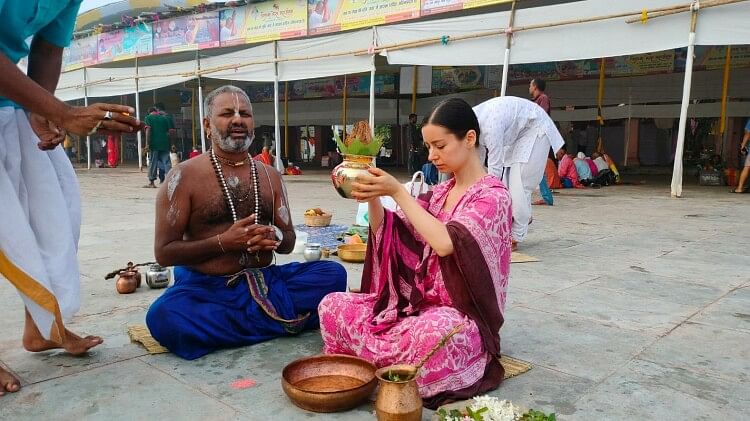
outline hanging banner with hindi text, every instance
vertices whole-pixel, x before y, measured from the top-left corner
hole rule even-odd
[[[278,0],[259,3],[252,3],[247,6],[247,19],[246,42],[253,43],[298,37],[307,35],[307,2],[303,0]]]
[[[309,35],[347,30],[391,23],[420,17],[420,0],[308,0],[308,31]]]
[[[453,11],[463,10],[493,5],[510,2],[512,0],[422,0],[421,11],[421,16],[426,16],[441,13]]]

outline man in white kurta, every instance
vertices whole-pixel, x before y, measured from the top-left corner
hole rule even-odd
[[[512,233],[514,243],[523,241],[526,237],[531,216],[531,195],[544,174],[547,159],[550,147],[556,153],[565,143],[552,120],[541,107],[529,100],[510,96],[492,98],[474,107],[481,129],[478,151],[483,161],[486,157],[489,172],[502,180],[508,187],[511,195],[513,218]]]

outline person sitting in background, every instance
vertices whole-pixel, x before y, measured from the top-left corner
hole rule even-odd
[[[599,169],[590,157],[585,157],[584,159],[586,163],[590,169],[592,175],[592,179],[596,179],[598,177],[599,173]]]
[[[615,183],[615,176],[604,159],[603,159],[599,153],[595,152],[592,155],[593,160],[592,161],[596,167],[598,171],[595,179],[595,183],[605,186],[607,186]]]
[[[546,205],[553,206],[554,202],[553,194],[555,189],[559,189],[563,188],[557,168],[553,159],[554,155],[550,149],[550,157],[548,157],[545,169],[545,174],[543,179],[539,186],[540,194],[542,198],[532,203],[534,205]]]
[[[262,162],[267,165],[272,166],[273,166],[273,158],[270,153],[268,146],[264,146],[261,153],[255,156],[253,159]]]
[[[564,145],[557,154],[559,160],[558,173],[561,179],[562,184],[564,188],[584,188],[584,186],[580,183],[578,173],[575,166],[572,155],[568,154]]]
[[[593,178],[591,170],[585,160],[585,154],[580,151],[574,159],[574,163],[578,176],[579,182],[584,185],[590,184]]]
[[[553,190],[563,188],[556,164],[554,160],[555,156],[550,150],[550,155],[547,160],[545,171],[545,175],[549,188]]]
[[[618,170],[614,162],[609,156],[608,154],[604,153],[602,155],[610,170],[614,174],[615,182],[619,184],[621,181],[620,175]]]
[[[609,170],[609,166],[606,162],[598,152],[594,152],[591,157],[598,170],[598,171]]]
[[[171,167],[173,168],[175,167],[180,163],[180,159],[175,145],[172,145],[170,151],[170,159]]]

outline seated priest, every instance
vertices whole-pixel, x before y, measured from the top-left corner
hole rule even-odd
[[[221,348],[243,346],[320,327],[316,309],[323,297],[332,292],[344,291],[346,287],[346,272],[340,264],[327,261],[274,265],[274,253],[290,253],[296,241],[285,186],[276,169],[250,158],[248,150],[254,138],[254,125],[251,102],[245,92],[233,86],[223,86],[210,93],[205,100],[204,128],[211,143],[210,151],[180,164],[172,170],[158,193],[156,204],[155,255],[161,266],[174,266],[175,283],[151,305],[145,320],[153,337],[172,352],[185,359],[195,359]]]

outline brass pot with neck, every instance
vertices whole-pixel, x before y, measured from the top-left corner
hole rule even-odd
[[[352,184],[360,174],[368,174],[368,169],[372,167],[374,158],[372,156],[352,155],[343,155],[343,162],[334,168],[331,174],[332,183],[337,192],[344,198],[353,199],[352,192]]]
[[[422,417],[422,408],[423,404],[416,381],[416,367],[411,365],[395,365],[378,369],[375,374],[380,383],[375,405],[377,421],[420,421]]]

